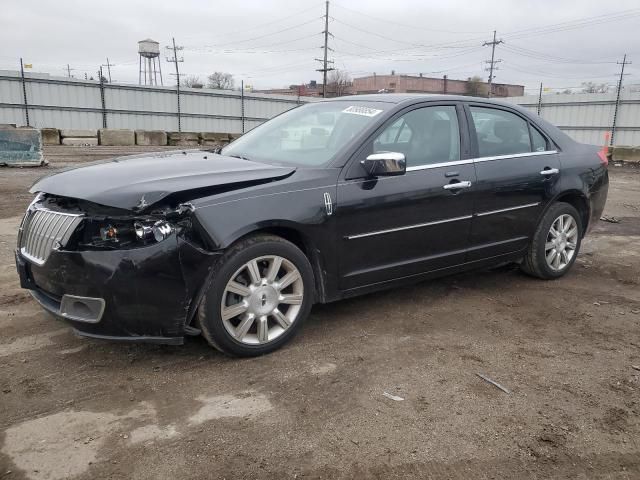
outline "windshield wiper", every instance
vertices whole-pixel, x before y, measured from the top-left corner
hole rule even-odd
[[[237,154],[231,154],[226,156],[237,158],[244,160],[251,161],[251,159],[243,155]]]

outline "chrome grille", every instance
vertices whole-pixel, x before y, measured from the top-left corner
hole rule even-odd
[[[64,213],[43,209],[29,209],[24,219],[19,236],[20,251],[25,258],[39,265],[44,264],[53,248],[64,247],[75,230],[82,220],[83,214],[74,214]]]

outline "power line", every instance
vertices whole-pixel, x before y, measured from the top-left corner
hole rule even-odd
[[[512,61],[508,61],[506,68],[514,70],[518,72],[525,73],[533,75],[540,77],[544,77],[557,78],[569,80],[577,80],[605,78],[610,76],[610,74],[587,76],[583,75],[579,76],[570,76],[559,74],[555,74],[543,71],[538,69],[534,70],[527,69],[527,68],[521,65],[517,64]]]
[[[489,66],[488,71],[489,71],[488,84],[488,97],[492,97],[492,84],[494,76],[494,69],[497,69],[496,64],[503,60],[495,60],[495,47],[500,44],[505,42],[502,40],[496,40],[496,32],[494,29],[493,34],[493,40],[488,42],[484,42],[482,46],[491,46],[491,60],[486,62]]]
[[[240,43],[244,43],[264,38],[275,35],[301,27],[317,21],[317,18],[310,19],[311,20],[282,29],[278,31],[249,38],[242,40],[231,41],[224,43],[209,45],[205,45],[205,47],[213,48],[218,47],[230,45],[236,45]]]
[[[305,9],[284,17],[278,18],[258,25],[246,26],[246,30],[251,30],[251,31],[259,29],[263,27],[284,21],[295,17],[316,9],[319,5],[319,3]],[[230,35],[227,33],[223,35],[216,35],[216,37],[221,36],[227,37]],[[195,36],[189,36],[186,38],[192,38]]]
[[[340,50],[335,52],[348,56],[364,59],[369,59],[395,61],[410,61],[424,59],[430,60],[435,59],[444,59],[453,58],[482,50],[483,46],[477,46],[452,53],[431,54],[431,55],[424,53],[411,53],[411,49],[401,49],[377,51],[364,53],[360,52],[351,52]],[[390,54],[400,56],[402,52],[404,55],[399,58],[386,58],[379,56],[389,52]],[[344,41],[344,39],[334,36],[335,40]]]
[[[192,51],[204,51],[211,52],[215,51],[218,53],[242,53],[246,52],[251,53],[250,51],[262,48],[267,48],[284,44],[288,44],[296,42],[310,38],[314,38],[321,34],[321,32],[303,36],[297,38],[284,40],[263,45],[254,46],[236,49],[232,48],[225,48],[221,50],[217,50],[211,46],[195,47],[186,47],[187,50]],[[282,51],[296,51],[294,50],[279,50]],[[276,50],[275,52],[280,52]]]
[[[584,60],[572,59],[556,56],[534,51],[526,48],[511,44],[504,47],[507,51],[523,56],[553,63],[564,64],[615,64],[615,61],[600,61]]]
[[[369,35],[376,36],[385,40],[421,48],[431,49],[432,48],[466,48],[471,45],[464,45],[465,42],[470,42],[480,40],[482,38],[467,39],[450,42],[446,42],[438,44],[427,45],[418,43],[401,40],[383,35],[377,32],[373,32],[343,21],[334,17],[331,17],[332,20],[340,24]]]
[[[625,20],[640,15],[640,9],[636,8],[593,17],[588,17],[571,21],[567,21],[541,27],[534,27],[517,31],[506,33],[504,37],[510,40],[520,38],[542,35],[581,28],[621,20]]]
[[[386,25],[390,24],[394,24],[403,27],[416,29],[424,32],[426,31],[442,33],[459,34],[474,34],[483,33],[480,31],[469,31],[465,32],[459,31],[453,31],[434,29],[416,26],[393,21],[392,20],[379,18],[358,10],[353,9],[336,3],[334,5],[340,8],[357,14],[366,17],[385,23]]]

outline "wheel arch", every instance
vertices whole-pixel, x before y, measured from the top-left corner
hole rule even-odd
[[[584,237],[588,228],[590,216],[590,205],[588,200],[584,193],[579,190],[568,190],[560,193],[551,201],[543,213],[543,217],[550,206],[554,203],[563,202],[572,205],[578,212],[580,214],[582,226],[582,237]]]
[[[301,250],[310,262],[314,276],[315,292],[314,302],[326,303],[327,299],[326,278],[323,259],[314,241],[293,224],[285,223],[266,223],[261,225],[257,225],[252,228],[248,228],[244,229],[225,242],[225,248],[242,240],[248,237],[263,234],[269,234],[278,236],[292,243]]]

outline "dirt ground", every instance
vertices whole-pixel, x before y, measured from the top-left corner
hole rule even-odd
[[[19,286],[12,261],[17,225],[30,197],[25,190],[35,179],[69,161],[88,159],[69,151],[45,169],[0,169],[0,479],[54,479],[337,478],[451,478],[462,479],[515,478],[638,479],[640,470],[640,169],[611,166],[611,186],[605,215],[618,217],[620,223],[600,222],[585,242],[574,269],[561,280],[545,282],[529,278],[511,267],[460,275],[314,308],[301,334],[282,350],[262,358],[239,360],[226,358],[195,337],[178,347],[102,343],[74,337],[69,328],[47,316]],[[508,394],[477,377],[478,372],[508,388]]]

